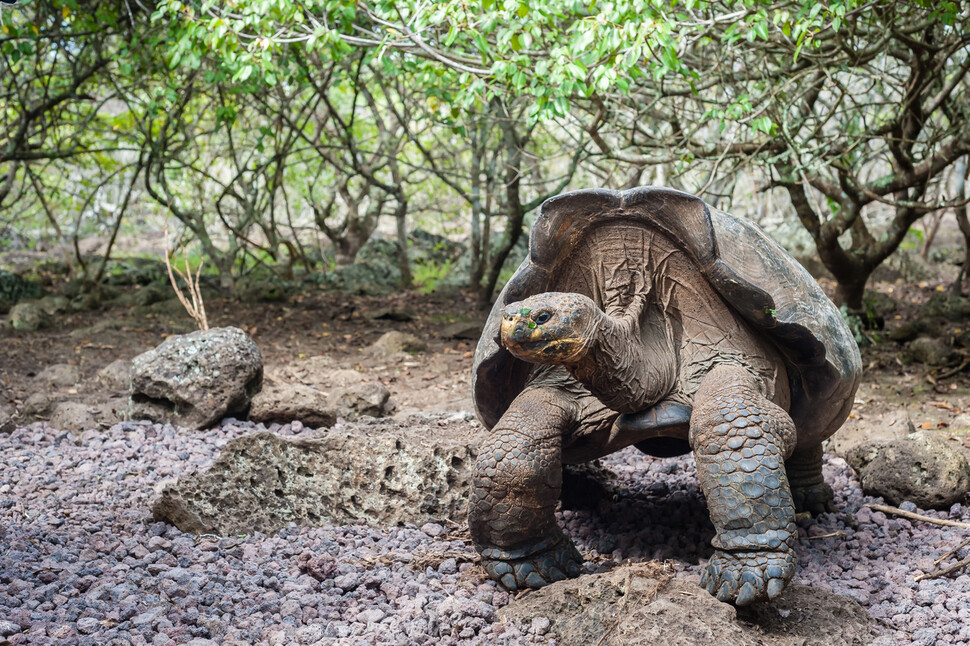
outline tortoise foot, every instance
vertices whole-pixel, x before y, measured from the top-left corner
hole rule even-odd
[[[813,515],[836,511],[834,500],[834,493],[831,487],[827,483],[823,482],[818,484],[803,487],[793,486],[791,492],[796,513],[808,512]]]
[[[551,544],[547,539],[531,547],[508,551],[497,548],[488,548],[481,550],[482,564],[489,577],[499,582],[510,591],[515,591],[525,588],[539,588],[557,581],[577,576],[581,573],[583,560],[570,539],[564,536],[559,536],[557,541]]]
[[[708,563],[701,581],[701,586],[705,588],[720,601],[732,603],[738,606],[746,606],[758,601],[766,601],[778,597],[792,578],[795,571],[795,556],[793,551],[778,552],[750,551],[726,552],[717,549]]]

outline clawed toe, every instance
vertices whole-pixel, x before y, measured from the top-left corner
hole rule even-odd
[[[701,585],[719,600],[741,606],[745,606],[760,601],[767,601],[778,597],[794,575],[795,561],[793,552],[729,552],[717,551],[709,562],[702,577]]]
[[[563,537],[560,541],[550,546],[543,546],[533,550],[521,549],[509,552],[495,549],[487,549],[482,551],[482,564],[490,578],[498,581],[511,592],[525,588],[539,588],[561,580],[578,576],[582,571],[582,557],[569,539]]]

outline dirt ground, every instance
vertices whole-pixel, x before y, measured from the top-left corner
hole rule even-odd
[[[405,292],[382,298],[319,293],[310,288],[285,303],[242,303],[228,299],[216,299],[206,303],[212,327],[232,325],[244,329],[262,349],[267,378],[285,378],[286,367],[309,357],[326,357],[331,366],[360,373],[360,381],[381,381],[389,390],[398,414],[414,411],[472,411],[471,368],[476,339],[450,337],[455,321],[482,321],[487,313],[476,310],[473,299],[462,295],[436,296]],[[169,335],[191,331],[195,326],[175,299],[140,308],[104,306],[100,310],[60,315],[52,328],[33,332],[0,329],[3,357],[0,363],[0,400],[17,408],[42,386],[35,377],[48,365],[68,363],[78,366],[83,379],[74,386],[54,387],[50,395],[53,402],[69,400],[93,404],[124,393],[107,391],[94,380],[97,372],[116,359],[129,359],[161,343]],[[914,318],[928,298],[943,286],[942,281],[913,284],[879,282],[872,289],[893,298],[899,304],[883,330],[867,332],[877,342],[862,348],[865,372],[849,426],[892,409],[906,411],[917,428],[931,429],[970,450],[970,371],[965,363],[970,354],[957,342],[949,365],[933,368],[910,360],[905,346],[887,339],[892,329]],[[366,349],[390,329],[411,333],[426,343],[429,350],[408,355],[382,356]],[[949,323],[941,338],[951,340],[962,333],[959,323]],[[832,284],[822,279],[822,286],[831,291]],[[463,336],[474,337],[473,329]]]

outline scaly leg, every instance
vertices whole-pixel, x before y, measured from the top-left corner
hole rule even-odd
[[[786,412],[765,397],[759,384],[747,370],[737,366],[719,366],[707,374],[695,396],[690,435],[700,483],[717,533],[712,542],[715,549],[700,583],[721,601],[734,602],[740,606],[777,597],[795,574],[794,546],[796,534],[793,503],[783,463],[794,444],[794,425]]]
[[[796,512],[808,512],[814,514],[835,511],[833,490],[824,480],[822,474],[822,448],[820,443],[803,449],[796,449],[785,463],[785,470],[788,477]]]
[[[469,505],[469,525],[473,541],[482,558],[482,563],[488,575],[511,590],[527,587],[536,588],[580,574],[582,557],[558,526],[554,514],[562,485],[561,443],[563,434],[576,420],[575,406],[556,388],[535,388],[521,393],[496,425],[480,450],[475,470]]]

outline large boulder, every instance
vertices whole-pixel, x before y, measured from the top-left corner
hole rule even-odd
[[[283,424],[298,420],[306,426],[315,428],[332,426],[336,422],[337,414],[326,393],[306,385],[269,382],[263,388],[253,399],[249,417],[254,422]]]
[[[252,397],[261,389],[263,372],[262,357],[256,344],[240,329],[233,327],[217,328],[169,337],[159,346],[134,358],[132,362],[131,393],[129,404],[129,418],[144,419],[200,429],[210,426],[227,416],[244,416],[248,413]]]
[[[558,582],[516,599],[498,612],[501,619],[544,629],[561,644],[593,644],[605,646],[718,646],[725,644],[740,646],[818,646],[868,644],[872,637],[871,621],[863,608],[854,601],[826,591],[794,584],[772,603],[739,610],[728,604],[720,602],[696,584],[678,578],[660,563],[651,563],[619,567],[607,573],[590,575]]]
[[[361,419],[313,437],[286,437],[260,431],[229,441],[209,470],[190,474],[163,488],[152,509],[156,520],[168,522],[187,532],[226,535],[256,532],[272,533],[291,523],[315,526],[356,523],[361,520],[374,525],[421,524],[433,520],[463,521],[476,453],[485,433],[479,424],[456,416],[414,416],[401,420]]]
[[[913,502],[920,508],[946,509],[955,503],[961,501],[970,489],[970,466],[962,452],[950,446],[943,440],[924,431],[920,431],[899,439],[882,442],[863,443],[847,451],[846,460],[857,472],[864,492],[869,495],[882,497],[891,504],[897,505],[905,501]]]

